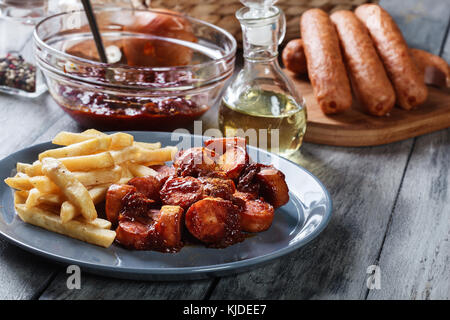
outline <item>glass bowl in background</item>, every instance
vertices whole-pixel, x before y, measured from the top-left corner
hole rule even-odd
[[[224,83],[233,73],[236,48],[236,41],[228,32],[208,23],[171,12],[155,10],[111,9],[95,10],[104,45],[109,53],[109,59],[120,59],[118,63],[102,63],[98,61],[98,56],[84,11],[66,12],[46,18],[37,25],[34,34],[37,63],[44,75],[49,91],[58,104],[74,119],[82,126],[113,130],[170,130],[188,125],[207,111],[220,97]]]

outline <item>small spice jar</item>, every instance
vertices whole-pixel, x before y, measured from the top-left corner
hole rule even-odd
[[[36,66],[33,44],[33,31],[36,24],[47,16],[67,11],[83,9],[80,0],[0,0],[0,92],[30,97],[36,97],[46,91],[46,87],[43,76]],[[131,0],[91,0],[92,4],[95,8],[108,6],[111,7],[121,7],[132,8]]]
[[[42,76],[35,64],[32,36],[33,35],[34,25],[44,17],[46,0],[0,0],[0,92],[2,92],[30,97],[35,97],[47,90]]]

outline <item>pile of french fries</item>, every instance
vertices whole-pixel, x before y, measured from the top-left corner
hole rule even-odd
[[[61,234],[104,247],[109,247],[115,239],[116,233],[111,229],[111,223],[98,217],[95,205],[103,201],[110,185],[116,183],[124,184],[134,177],[156,175],[155,171],[149,167],[172,160],[177,151],[176,147],[170,147],[161,148],[160,142],[152,143],[136,142],[132,135],[120,132],[108,135],[92,128],[81,133],[59,132],[51,143],[64,147],[47,150],[39,154],[38,160],[31,164],[23,163],[17,163],[17,174],[13,177],[5,179],[5,183],[16,190],[14,194],[14,202],[17,213],[23,221]]]

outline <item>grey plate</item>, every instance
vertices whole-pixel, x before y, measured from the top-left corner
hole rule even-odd
[[[249,152],[252,159],[266,164],[272,163],[284,173],[290,190],[290,202],[277,210],[270,230],[249,237],[243,242],[224,249],[210,249],[199,246],[186,246],[177,254],[166,254],[149,251],[131,251],[114,244],[107,249],[86,243],[33,226],[22,222],[15,212],[13,202],[13,191],[5,183],[0,183],[0,234],[9,241],[29,251],[61,263],[79,265],[84,271],[121,278],[161,280],[190,279],[197,279],[229,274],[245,271],[284,255],[308,243],[324,229],[331,217],[332,205],[329,193],[320,181],[308,171],[294,163],[262,150],[249,147]],[[16,162],[32,163],[43,150],[56,147],[49,142],[30,147],[17,152],[0,161],[0,176],[2,180],[15,174]],[[154,132],[131,132],[136,140],[150,142],[161,141],[162,145],[177,145],[181,148],[201,145],[203,137],[181,134],[174,138],[170,133]]]

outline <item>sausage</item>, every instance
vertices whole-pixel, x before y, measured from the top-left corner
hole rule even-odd
[[[205,147],[212,151],[216,154],[221,155],[229,148],[234,147],[240,147],[244,149],[246,148],[246,142],[245,138],[241,137],[233,136],[235,137],[218,138],[210,139],[205,141],[204,143]]]
[[[218,166],[217,170],[223,171],[225,177],[229,179],[236,179],[249,161],[249,157],[246,150],[246,142],[245,138],[239,137],[228,137],[226,138],[218,138],[205,141],[205,147],[210,150],[216,155],[219,156],[217,160]]]
[[[253,195],[240,192],[236,192],[233,196],[237,199],[241,200],[240,211],[239,211],[241,227],[243,231],[250,232],[261,232],[267,230],[271,225],[273,220],[274,214],[274,208],[268,203],[259,199],[253,199]]]
[[[150,223],[153,218],[152,207],[153,209],[155,201],[148,198],[140,192],[132,192],[134,193],[129,193],[124,197],[122,202],[123,204],[122,208],[119,214],[119,220],[128,219],[133,220],[137,220],[141,222],[146,224]]]
[[[256,200],[258,198],[256,194],[246,192],[236,191],[233,195],[234,198],[240,199],[244,201],[252,200]]]
[[[153,250],[163,252],[177,252],[182,248],[183,244],[181,239],[182,225],[182,220],[183,208],[176,206],[163,206],[156,214],[153,209],[148,211],[153,220],[146,222],[125,218],[121,219],[116,230],[116,240],[122,245],[128,248],[138,250]]]
[[[356,16],[361,20],[368,30],[389,77],[393,85],[396,95],[396,103],[402,108],[406,110],[411,110],[424,102],[427,97],[428,91],[423,78],[413,61],[406,43],[401,32],[389,13],[379,6],[374,4],[365,4],[358,7],[355,11]]]
[[[383,65],[377,54],[372,41],[365,27],[358,19],[353,12],[346,10],[342,10],[333,13],[330,17],[336,28],[343,51],[344,58],[350,74],[355,94],[365,108],[367,112],[373,115],[380,116],[386,115],[393,107],[395,103],[395,92],[386,73]]]
[[[272,167],[265,167],[260,170],[256,175],[256,179],[259,183],[260,187],[260,193],[263,197],[265,201],[269,202],[275,209],[280,207],[285,204],[289,201],[289,191],[288,187],[286,183],[284,174],[280,171]]]
[[[237,189],[238,191],[256,199],[261,196],[276,209],[287,203],[289,200],[289,190],[285,180],[285,176],[283,173],[272,166],[256,163],[252,163],[245,168],[238,180]]]
[[[297,74],[307,74],[307,69],[306,58],[304,52],[303,43],[302,39],[294,39],[289,41],[283,50],[282,55],[282,60],[285,67],[289,70]]]
[[[215,171],[216,167],[215,161],[216,157],[215,153],[211,150],[203,147],[195,147],[185,150],[181,150],[175,157],[173,165],[175,167],[177,175],[182,177],[187,176],[201,176],[208,175]]]
[[[163,252],[177,252],[182,248],[183,244],[181,239],[182,231],[182,223],[183,209],[178,206],[162,206],[158,216],[155,219],[152,225],[152,229],[148,237],[148,241],[147,248],[151,250],[155,250]]]
[[[425,83],[442,87],[446,87],[450,88],[450,67],[445,60],[438,56],[430,53],[423,50],[417,49],[410,49],[413,59],[424,78]]]
[[[209,246],[214,247],[223,248],[243,240],[244,238],[241,230],[239,214],[236,206],[230,201],[219,198],[206,198],[193,204],[186,213],[185,222],[187,229],[194,237],[203,242]]]
[[[116,241],[120,244],[130,249],[141,250],[146,250],[148,246],[148,237],[152,226],[136,221],[126,220],[121,220],[116,230]]]
[[[164,184],[170,177],[175,175],[175,169],[173,166],[161,165],[154,165],[150,167],[157,172],[156,178],[162,183],[160,184]]]
[[[163,203],[167,205],[177,205],[181,207],[186,210],[195,202],[203,198],[204,193],[203,188],[201,181],[196,178],[192,177],[176,177],[178,178],[168,179],[160,191],[160,197]]]
[[[326,13],[320,9],[311,9],[302,14],[300,25],[307,64],[308,74],[313,88],[314,94],[323,113],[328,114],[334,114],[342,112],[350,108],[352,104],[352,95],[349,81],[344,63],[341,54],[338,37],[334,26]]]
[[[161,187],[161,183],[156,177],[150,176],[146,176],[148,177],[136,177],[130,180],[129,180],[127,184],[130,185],[134,186],[138,192],[140,192],[148,198],[157,201],[159,201],[159,191]]]
[[[136,192],[136,188],[134,186],[128,185],[112,184],[108,189],[106,196],[105,207],[105,211],[107,219],[114,225],[117,223],[119,216],[120,211],[122,210],[123,204],[123,199],[127,194]]]
[[[246,200],[244,208],[241,212],[240,210],[241,224],[242,230],[248,232],[261,232],[267,230],[271,225],[273,220],[274,214],[274,208],[268,203],[259,199],[255,200]]]
[[[228,200],[231,200],[234,193],[236,189],[233,181],[229,179],[209,178],[201,177],[199,179],[203,185],[204,197],[217,197]]]
[[[249,193],[238,191],[237,191],[232,195],[231,200],[234,205],[238,207],[239,211],[241,211],[245,208],[245,204],[247,200],[253,200],[257,199],[257,195],[251,194],[253,193]]]
[[[237,184],[237,190],[244,192],[248,194],[252,194],[256,199],[258,195],[260,187],[259,183],[256,180],[256,176],[259,171],[263,168],[268,167],[268,166],[258,163],[251,163],[246,166],[241,173],[238,179]]]
[[[226,152],[219,158],[218,163],[219,170],[223,171],[228,179],[234,179],[238,178],[240,174],[246,165],[249,161],[249,157],[247,153],[245,148],[242,148],[238,146],[233,146],[235,147],[228,148]]]

